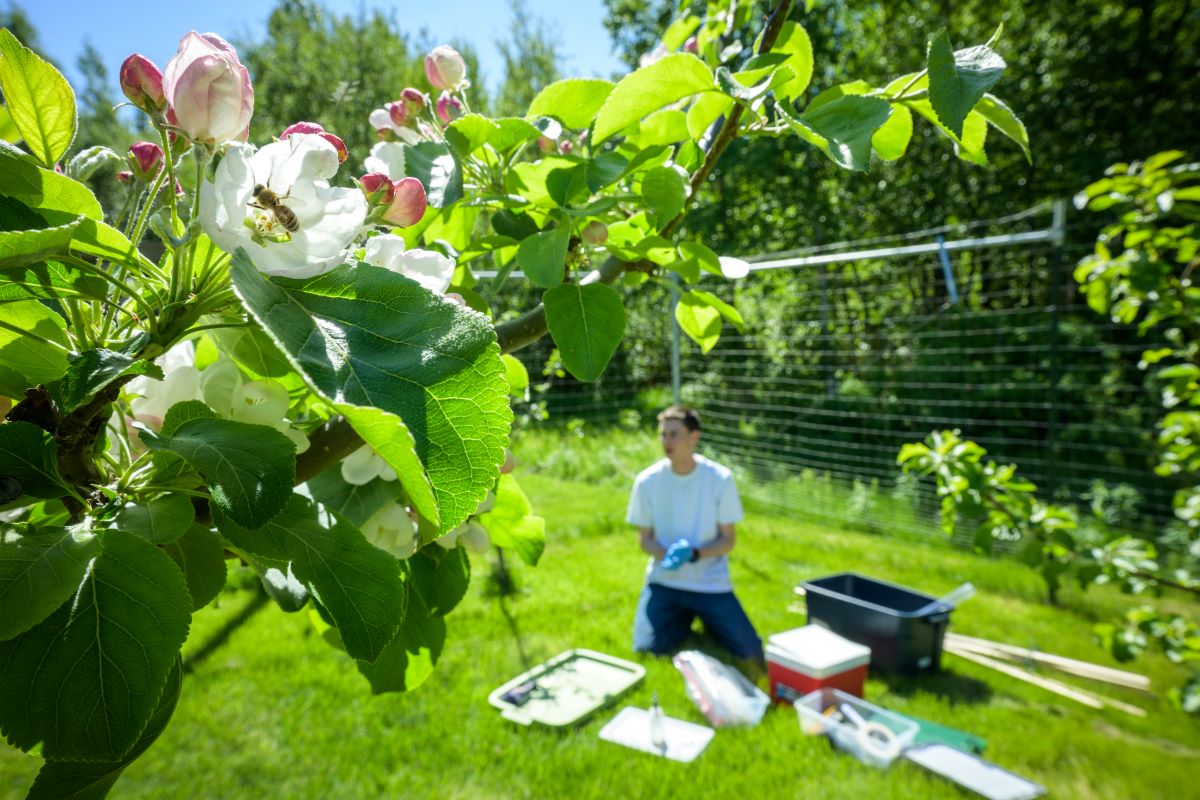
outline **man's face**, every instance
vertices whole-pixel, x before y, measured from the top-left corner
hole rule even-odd
[[[660,422],[659,427],[660,440],[664,453],[668,458],[685,457],[694,454],[700,435],[700,431],[688,431],[682,421],[671,419]]]

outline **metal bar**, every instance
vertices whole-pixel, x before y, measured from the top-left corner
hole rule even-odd
[[[939,258],[945,277],[950,303],[956,305],[959,301],[959,296],[947,250],[945,241],[943,236],[939,234],[936,238],[936,241],[939,246],[938,252]]]
[[[942,250],[951,251],[1000,247],[1039,242],[1054,242],[1058,234],[1052,228],[1024,233],[999,235],[958,240],[855,251],[768,261],[750,262],[750,271],[841,263],[862,260],[935,253]]]

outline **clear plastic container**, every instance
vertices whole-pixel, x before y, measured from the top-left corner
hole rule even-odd
[[[919,729],[917,724],[854,696],[836,689],[822,688],[794,701],[802,731],[808,735],[827,735],[836,747],[854,756],[867,765],[886,768],[913,742]]]

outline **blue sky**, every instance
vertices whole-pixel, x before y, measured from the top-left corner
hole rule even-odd
[[[101,54],[113,80],[114,94],[121,97],[115,80],[122,60],[131,53],[140,52],[162,67],[174,53],[180,38],[189,30],[218,33],[228,39],[240,38],[262,39],[269,14],[277,0],[199,0],[195,2],[128,0],[10,0],[7,5],[21,7],[37,28],[43,48],[57,62],[73,85],[80,85],[75,63],[85,41],[91,41]],[[436,0],[384,2],[377,0],[317,0],[324,7],[339,14],[353,14],[361,8],[392,10],[403,32],[415,37],[424,29],[434,40],[462,39],[473,43],[479,51],[482,68],[492,88],[499,77],[500,59],[494,40],[505,36],[512,16],[508,0]],[[608,76],[625,70],[613,52],[610,39],[602,25],[604,11],[602,0],[526,0],[526,7],[532,15],[542,20],[564,56],[563,71],[570,76]]]

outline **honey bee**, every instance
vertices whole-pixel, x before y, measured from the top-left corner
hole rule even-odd
[[[268,212],[278,224],[291,233],[298,231],[300,227],[299,221],[291,208],[284,204],[284,200],[288,199],[288,193],[282,196],[263,184],[255,184],[253,191],[254,202],[247,203],[252,207],[261,209]]]

